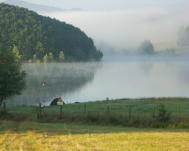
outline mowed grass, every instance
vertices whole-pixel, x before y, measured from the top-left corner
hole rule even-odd
[[[91,125],[68,123],[51,123],[25,122],[20,122],[0,121],[0,151],[189,151],[189,130],[153,129],[145,129],[129,128],[118,126],[103,126]]]

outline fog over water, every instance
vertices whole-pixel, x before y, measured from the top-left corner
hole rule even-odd
[[[99,63],[73,63],[51,64],[25,64],[24,67],[28,75],[27,82],[27,86],[22,95],[14,97],[8,100],[10,105],[36,105],[40,102],[45,105],[48,105],[53,98],[61,96],[67,103],[91,101],[101,100],[105,100],[107,97],[111,99],[120,98],[130,98],[153,97],[189,97],[189,62],[187,58],[184,59],[179,57],[174,58],[172,57],[142,57],[138,58],[134,57],[129,57],[121,61],[113,60],[115,61],[105,60]]]
[[[45,13],[41,15],[49,16],[73,25],[79,28],[94,40],[96,46],[104,53],[104,57],[101,62],[79,63],[66,63],[44,64],[24,64],[23,68],[27,73],[27,86],[21,95],[9,99],[9,105],[36,105],[41,103],[47,106],[54,97],[62,97],[66,103],[83,102],[88,101],[105,100],[107,97],[111,99],[120,98],[162,97],[189,97],[189,35],[189,21],[186,14],[189,14],[189,1],[187,0],[134,0],[130,1],[122,0],[93,0],[89,1],[85,0],[76,1],[72,0],[58,0],[54,1],[50,0],[33,0],[34,3],[45,4],[63,8],[82,8],[78,11],[69,11],[49,13]],[[140,56],[133,52],[137,51],[140,45],[144,40],[148,40],[152,42],[155,51],[153,55]],[[172,53],[159,53],[159,51],[164,51],[168,49],[176,51],[169,51]]]
[[[178,38],[179,32],[182,27],[189,25],[189,21],[186,18],[185,14],[188,13],[188,8],[184,8],[182,9],[178,8],[176,9],[172,8],[156,7],[150,8],[130,8],[122,10],[94,10],[67,12],[62,12],[48,13],[43,15],[52,17],[73,25],[79,28],[85,32],[91,37],[93,38],[98,48],[102,48],[103,45],[108,46],[114,49],[115,51],[120,50],[127,50],[131,51],[136,50],[142,41],[146,40],[150,40],[154,45],[156,50],[163,50],[169,48],[173,48],[178,49]]]

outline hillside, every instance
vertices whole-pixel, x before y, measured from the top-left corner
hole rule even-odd
[[[78,28],[60,21],[39,15],[32,11],[22,8],[1,3],[0,6],[0,43],[2,43],[10,48],[18,48],[23,61],[44,61],[50,60],[50,61],[54,60],[59,61],[57,60],[75,61],[79,61],[100,60],[102,57],[102,53],[96,49],[94,45],[93,40],[90,38],[83,32]]]

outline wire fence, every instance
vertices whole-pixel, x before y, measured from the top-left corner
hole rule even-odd
[[[44,117],[47,116],[52,116],[62,118],[75,118],[80,117],[80,118],[88,116],[99,117],[115,117],[119,118],[123,117],[129,119],[127,120],[138,119],[152,119],[158,116],[161,116],[160,109],[160,108],[163,104],[165,112],[170,115],[171,119],[178,120],[189,120],[189,103],[185,104],[186,103],[173,103],[169,102],[164,103],[148,102],[141,102],[141,103],[125,105],[117,103],[110,103],[95,105],[86,103],[81,103],[70,105],[61,105],[58,107],[43,107],[39,104],[38,111],[38,118]]]

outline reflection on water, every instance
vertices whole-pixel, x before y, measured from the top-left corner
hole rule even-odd
[[[120,62],[122,63],[116,62],[112,63],[110,62],[108,63],[104,63],[102,68],[99,69],[96,74],[94,80],[80,91],[70,96],[70,100],[80,101],[97,100],[101,100],[107,97],[112,98],[124,98],[157,97],[189,97],[189,81],[182,78],[186,77],[186,72],[189,77],[189,62]]]
[[[23,94],[19,96],[15,96],[8,100],[9,105],[35,105],[40,103],[40,102],[44,104],[49,104],[49,101],[56,97],[59,97],[66,94],[67,95],[76,91],[80,91],[80,89],[86,85],[86,84],[94,79],[94,74],[95,76],[96,69],[100,67],[100,63],[64,63],[60,64],[56,63],[57,64],[24,64],[23,69],[26,71],[27,75],[27,80],[26,89],[21,93]]]
[[[52,64],[41,64],[37,65],[33,64],[25,64],[24,68],[27,72],[28,76],[27,81],[27,87],[21,96],[17,96],[10,99],[12,104],[28,104],[32,105],[41,102],[48,104],[51,99],[58,96],[62,96],[68,104],[69,103],[80,101],[88,101],[103,100],[107,98],[127,98],[150,97],[189,97],[189,61],[169,61],[163,60],[165,61],[154,60],[146,61],[127,61],[115,62],[89,63],[74,63]]]

